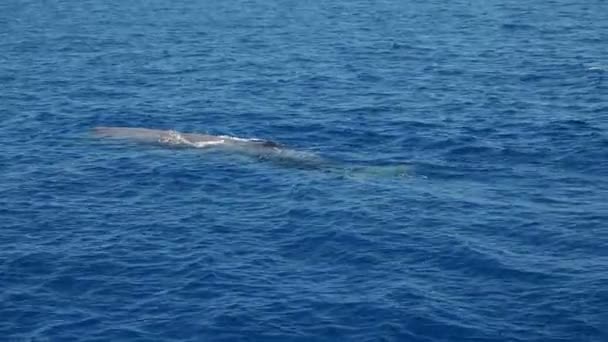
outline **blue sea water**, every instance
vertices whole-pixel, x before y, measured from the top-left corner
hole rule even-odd
[[[254,0],[200,1],[3,0],[0,9],[0,341],[26,341],[608,341],[608,2],[599,0],[375,1],[334,1]],[[268,139],[337,162],[345,172],[293,167],[237,155],[97,139],[89,133],[95,125],[143,127]]]

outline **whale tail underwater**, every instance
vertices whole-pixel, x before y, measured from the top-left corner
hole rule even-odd
[[[343,165],[323,158],[313,153],[291,149],[283,145],[269,140],[250,138],[242,138],[224,135],[213,135],[193,133],[184,133],[171,130],[164,130],[129,127],[110,127],[100,126],[93,128],[93,134],[98,137],[115,139],[178,148],[193,148],[205,150],[218,150],[246,155],[269,161],[285,166],[309,169],[316,169],[328,171],[351,172],[359,175],[363,174],[377,176],[404,176],[407,170],[403,165],[391,166],[363,166],[359,167]]]

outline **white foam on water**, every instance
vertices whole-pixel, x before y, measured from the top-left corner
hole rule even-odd
[[[217,141],[196,142],[193,142],[195,143],[189,142],[188,144],[194,147],[199,148],[204,148],[212,146],[217,145],[225,144],[225,140],[219,140]]]
[[[261,141],[263,140],[252,138],[241,138],[232,136],[224,135],[220,135],[217,137],[221,138],[234,141],[248,142],[255,141]]]
[[[183,145],[184,146],[188,146],[196,148],[206,148],[211,146],[225,144],[226,140],[222,139],[218,140],[202,141],[194,142],[188,139],[183,135],[176,131],[170,131],[158,139],[158,143],[165,144],[175,146]]]
[[[179,132],[171,130],[172,131],[168,131],[166,135],[161,135],[158,140],[159,143],[171,145],[180,145],[182,144],[189,145],[192,143],[191,142],[184,138]]]

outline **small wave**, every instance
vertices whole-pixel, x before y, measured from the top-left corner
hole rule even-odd
[[[592,64],[586,64],[584,65],[586,69],[587,70],[591,71],[608,72],[608,64],[590,63]]]

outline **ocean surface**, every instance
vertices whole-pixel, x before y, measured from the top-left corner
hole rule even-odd
[[[373,1],[226,0],[128,1],[2,0],[0,6],[0,341],[473,341],[608,342],[608,2],[599,0]],[[243,154],[194,148],[180,148],[95,137],[90,131],[97,126],[141,127],[272,140],[295,151],[332,161],[332,167],[306,167]]]

